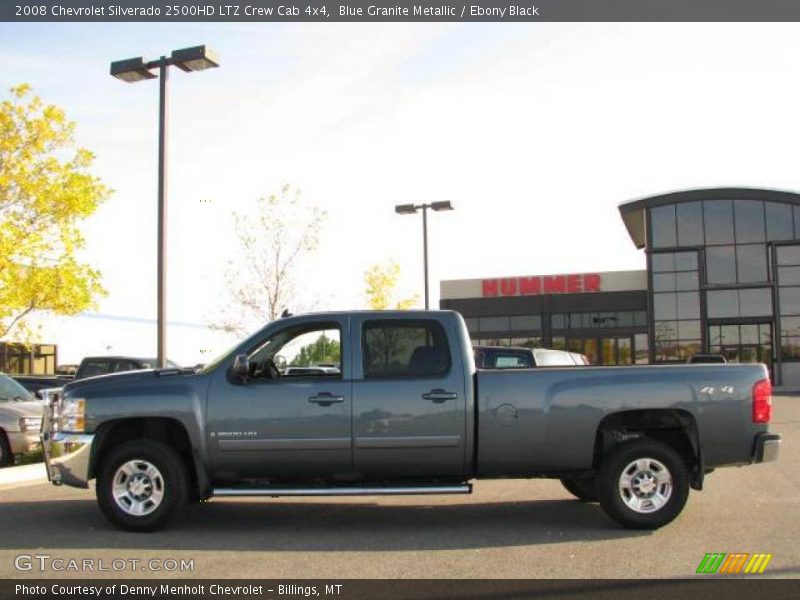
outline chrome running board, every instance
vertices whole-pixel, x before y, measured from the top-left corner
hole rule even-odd
[[[291,487],[233,488],[213,488],[212,496],[232,497],[245,496],[268,496],[272,497],[287,496],[360,496],[383,495],[417,495],[440,494],[468,494],[472,492],[472,484],[465,483],[458,485],[418,486],[370,486],[348,487],[343,486],[329,487]]]

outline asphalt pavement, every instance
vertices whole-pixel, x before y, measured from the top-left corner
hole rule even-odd
[[[188,508],[180,521],[166,531],[149,534],[124,533],[109,526],[96,507],[93,490],[79,490],[42,483],[0,487],[0,577],[308,578],[617,578],[692,577],[706,552],[773,553],[773,557],[762,577],[800,577],[800,397],[777,397],[773,429],[785,436],[780,458],[776,463],[718,470],[707,478],[704,492],[692,492],[682,515],[673,523],[653,533],[624,530],[605,516],[599,506],[576,501],[555,481],[478,481],[471,496],[440,496],[291,499],[217,499]],[[91,565],[94,571],[72,570],[75,565]]]

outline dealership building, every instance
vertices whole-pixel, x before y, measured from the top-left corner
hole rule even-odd
[[[722,354],[731,362],[766,362],[777,385],[800,388],[800,194],[760,189],[725,188],[684,191],[645,198],[621,204],[619,210],[633,244],[646,253],[646,271],[594,272],[441,281],[440,308],[457,310],[464,315],[473,343],[485,345],[517,345],[562,348],[585,354],[594,365],[618,365],[683,362],[696,353]]]

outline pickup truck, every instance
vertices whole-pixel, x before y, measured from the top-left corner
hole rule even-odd
[[[765,365],[697,365],[476,370],[464,319],[452,311],[323,312],[276,320],[201,369],[162,369],[113,374],[68,383],[43,423],[42,433],[48,476],[53,483],[86,488],[93,478],[100,509],[113,524],[127,530],[155,530],[180,513],[184,503],[219,496],[293,496],[470,493],[473,479],[514,478],[559,478],[580,500],[597,501],[611,518],[628,528],[653,529],[669,523],[681,512],[691,489],[702,489],[705,475],[717,468],[776,460],[781,437],[767,430],[771,414],[771,387]],[[322,340],[338,351],[339,372],[284,378],[276,365],[299,356]]]
[[[74,379],[82,379],[111,373],[137,370],[150,369],[157,365],[157,359],[125,356],[96,356],[92,357],[86,357],[82,359],[75,373]],[[171,361],[167,361],[167,366],[174,368],[180,368],[176,364]]]
[[[39,432],[41,428],[43,408],[42,404],[34,399],[34,395],[12,378],[0,372],[0,467],[10,466],[14,464],[15,456],[24,454],[39,447],[40,443]]]

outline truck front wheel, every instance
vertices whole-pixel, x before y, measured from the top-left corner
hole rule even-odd
[[[601,506],[610,517],[625,527],[632,529],[655,529],[667,524],[677,517],[687,501],[689,490],[688,471],[680,456],[670,447],[660,442],[647,439],[641,439],[614,446],[603,459],[598,473],[597,492]]]
[[[123,444],[111,451],[101,464],[97,478],[96,493],[99,506],[108,520],[119,528],[131,531],[152,531],[163,527],[187,501],[188,477],[185,465],[178,454],[166,444],[150,440],[133,440]]]

